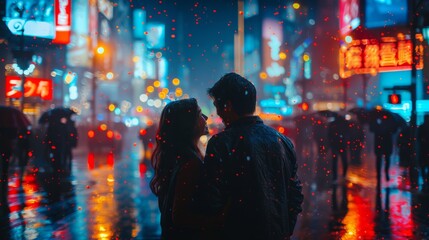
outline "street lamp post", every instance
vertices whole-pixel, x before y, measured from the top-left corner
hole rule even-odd
[[[92,61],[92,75],[91,90],[92,94],[91,101],[90,106],[91,104],[91,123],[94,124],[96,123],[96,103],[97,83],[97,75],[96,71],[97,55],[101,55],[100,56],[104,53],[104,48],[101,46],[99,46],[93,54]]]
[[[415,0],[411,0],[411,7],[413,12],[412,16],[412,20],[410,22],[410,31],[411,39],[413,50],[411,51],[412,55],[412,60],[411,83],[409,88],[411,95],[411,104],[412,102],[411,111],[411,117],[410,121],[411,133],[411,143],[412,153],[410,161],[411,162],[409,171],[411,184],[412,188],[416,189],[418,186],[419,173],[418,168],[418,141],[416,141],[417,131],[417,114],[416,103],[417,99],[416,88],[416,79],[417,75],[416,62],[416,51],[415,53],[416,45],[416,31],[418,26],[416,26],[417,22],[417,14],[418,16],[417,7],[423,2],[420,0],[417,4]]]
[[[91,104],[90,102],[91,108],[91,123],[94,124],[95,124],[96,116],[96,90],[97,86],[96,82],[97,80],[95,71],[95,67],[93,66],[92,69],[92,73],[91,90]],[[95,61],[93,59],[93,65]],[[95,58],[95,57],[96,56],[92,57]]]

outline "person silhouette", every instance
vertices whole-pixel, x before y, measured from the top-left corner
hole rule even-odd
[[[424,123],[418,127],[417,134],[417,139],[419,147],[419,164],[420,166],[423,183],[423,190],[425,191],[429,191],[429,147],[428,149],[429,143],[429,115],[425,115],[424,119]]]
[[[198,188],[203,155],[198,147],[198,143],[201,136],[208,133],[208,129],[206,123],[207,117],[201,111],[195,98],[174,101],[167,104],[162,111],[156,135],[156,143],[154,151],[152,155],[151,163],[154,170],[154,175],[150,183],[150,187],[153,193],[158,197],[158,201],[161,217],[162,239],[207,239],[203,236],[205,227],[214,225],[216,221],[221,222],[221,215],[212,217],[205,216],[196,211],[194,197]]]
[[[205,205],[211,213],[219,213],[226,206],[230,204],[225,213],[225,219],[224,226],[218,231],[221,239],[289,239],[293,233],[298,215],[302,210],[301,205],[303,201],[302,187],[297,174],[297,165],[295,149],[291,141],[274,129],[264,124],[260,117],[254,115],[256,104],[256,88],[250,81],[236,73],[228,73],[223,76],[208,90],[208,94],[212,98],[217,114],[222,120],[225,126],[224,130],[210,138],[208,142],[204,162],[203,188],[207,194]]]
[[[376,157],[377,184],[381,184],[381,173],[383,158],[384,156],[385,163],[385,168],[384,166],[386,182],[390,180],[389,171],[390,163],[390,159],[393,149],[393,136],[395,129],[389,125],[386,117],[380,114],[370,123],[370,131],[374,133],[374,150]]]
[[[8,177],[9,167],[13,150],[16,144],[18,134],[18,130],[14,128],[0,128],[0,202],[5,203],[7,202],[8,190]]]
[[[397,136],[396,141],[398,149],[399,161],[399,166],[403,168],[408,168],[410,165],[410,157],[412,153],[411,148],[411,137],[410,139],[411,133],[411,127],[407,125],[406,125],[402,127],[398,135]],[[403,173],[406,173],[405,169]]]
[[[328,136],[332,157],[332,170],[333,180],[335,184],[338,177],[337,168],[338,170],[338,159],[340,156],[342,163],[342,169],[343,167],[342,175],[345,179],[347,173],[348,167],[348,162],[347,151],[348,147],[347,142],[348,141],[347,137],[348,123],[344,116],[339,115],[335,117],[334,116],[334,120],[328,123]]]
[[[379,184],[376,188],[376,194],[375,215],[374,223],[375,223],[374,229],[377,233],[377,239],[383,239],[388,238],[389,240],[392,234],[391,223],[392,225],[390,214],[390,189],[389,187],[385,188],[384,208],[383,209],[382,196],[382,192],[381,187]]]
[[[346,184],[342,184],[340,189],[339,188],[340,193],[338,193],[338,189],[340,186],[336,185],[338,184],[333,184],[332,187],[332,213],[331,220],[329,223],[329,227],[331,231],[331,232],[336,233],[335,238],[341,239],[345,232],[340,230],[344,227],[344,222],[343,224],[344,219],[348,212],[348,200],[347,195],[348,191],[347,186]],[[338,203],[338,198],[340,198],[340,203]]]
[[[350,159],[351,164],[355,165],[359,165],[358,166],[362,164],[361,155],[362,151],[364,147],[364,142],[365,136],[364,132],[363,127],[358,121],[352,119],[347,121],[349,122],[348,126],[348,129],[347,134],[349,143]]]

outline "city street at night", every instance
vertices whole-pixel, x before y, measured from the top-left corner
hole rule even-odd
[[[0,240],[88,240],[221,239],[256,240],[358,239],[429,240],[429,0],[235,0],[207,1],[185,0],[0,0]]]
[[[2,221],[2,239],[16,239],[159,239],[161,230],[159,222],[160,218],[157,200],[148,187],[152,174],[151,170],[138,166],[144,150],[131,128],[125,142],[123,154],[116,156],[107,152],[91,153],[84,144],[74,151],[73,169],[71,177],[56,177],[47,169],[43,169],[42,164],[31,163],[24,177],[23,185],[19,184],[17,171],[11,171],[9,183],[9,196],[10,222]],[[398,166],[398,161],[393,161],[390,171],[392,176],[389,182],[383,180],[379,193],[376,186],[374,158],[368,151],[361,166],[352,166],[346,180],[339,179],[338,183],[333,186],[330,174],[325,175],[326,168],[330,168],[330,161],[323,163],[304,158],[299,159],[299,169],[304,189],[305,201],[292,239],[429,239],[429,194],[411,190],[405,173]]]

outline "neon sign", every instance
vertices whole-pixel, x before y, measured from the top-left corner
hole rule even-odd
[[[368,39],[354,40],[349,44],[341,47],[339,53],[339,63],[340,67],[339,71],[342,78],[346,78],[356,74],[373,74],[379,72],[383,72],[411,70],[412,64],[412,53],[413,47],[410,39],[390,37],[383,37],[380,42],[376,39]],[[414,49],[417,61],[416,66],[417,69],[423,69],[423,38],[421,34],[417,34],[416,39],[417,43]]]
[[[53,43],[63,44],[67,44],[70,43],[71,25],[71,16],[70,18],[71,12],[70,1],[68,0],[55,0],[55,38],[53,39]]]
[[[359,10],[359,1],[357,0],[340,0],[340,5],[339,9],[340,13],[339,16],[340,16],[339,20],[340,24],[340,31],[342,35],[346,35],[347,34],[358,27],[360,25]]]
[[[44,100],[53,100],[53,87],[52,80],[50,79],[35,78],[27,77],[24,84],[24,90],[25,88],[24,95],[26,97],[39,97]],[[6,98],[20,98],[22,94],[21,87],[21,78],[18,76],[6,76]]]
[[[283,40],[283,33],[282,26],[277,20],[268,18],[263,21],[263,58],[262,56],[263,64],[263,68],[268,76],[265,81],[276,83],[281,79],[281,76],[285,74],[285,69],[283,66],[283,59],[280,59],[279,54],[280,54]]]

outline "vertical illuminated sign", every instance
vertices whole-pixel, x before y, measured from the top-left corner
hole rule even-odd
[[[71,67],[91,67],[91,57],[89,33],[89,7],[88,0],[73,0],[71,6],[73,10],[71,20],[72,20],[71,25],[72,29],[70,42],[67,46],[67,65]]]
[[[282,26],[277,20],[273,19],[265,19],[263,22],[263,68],[268,76],[267,81],[275,83],[279,81],[281,77],[285,73],[285,69],[283,66],[283,62],[279,56],[281,50],[281,46],[283,41],[283,31]]]
[[[359,0],[340,0],[339,15],[340,31],[342,35],[345,35],[349,33],[360,25],[359,10]]]
[[[70,0],[55,0],[55,38],[53,39],[53,43],[62,44],[67,44],[70,42],[71,26],[71,4]]]
[[[133,31],[134,37],[138,39],[142,39],[145,37],[144,33],[145,29],[146,15],[146,11],[140,9],[137,9],[133,10]]]

